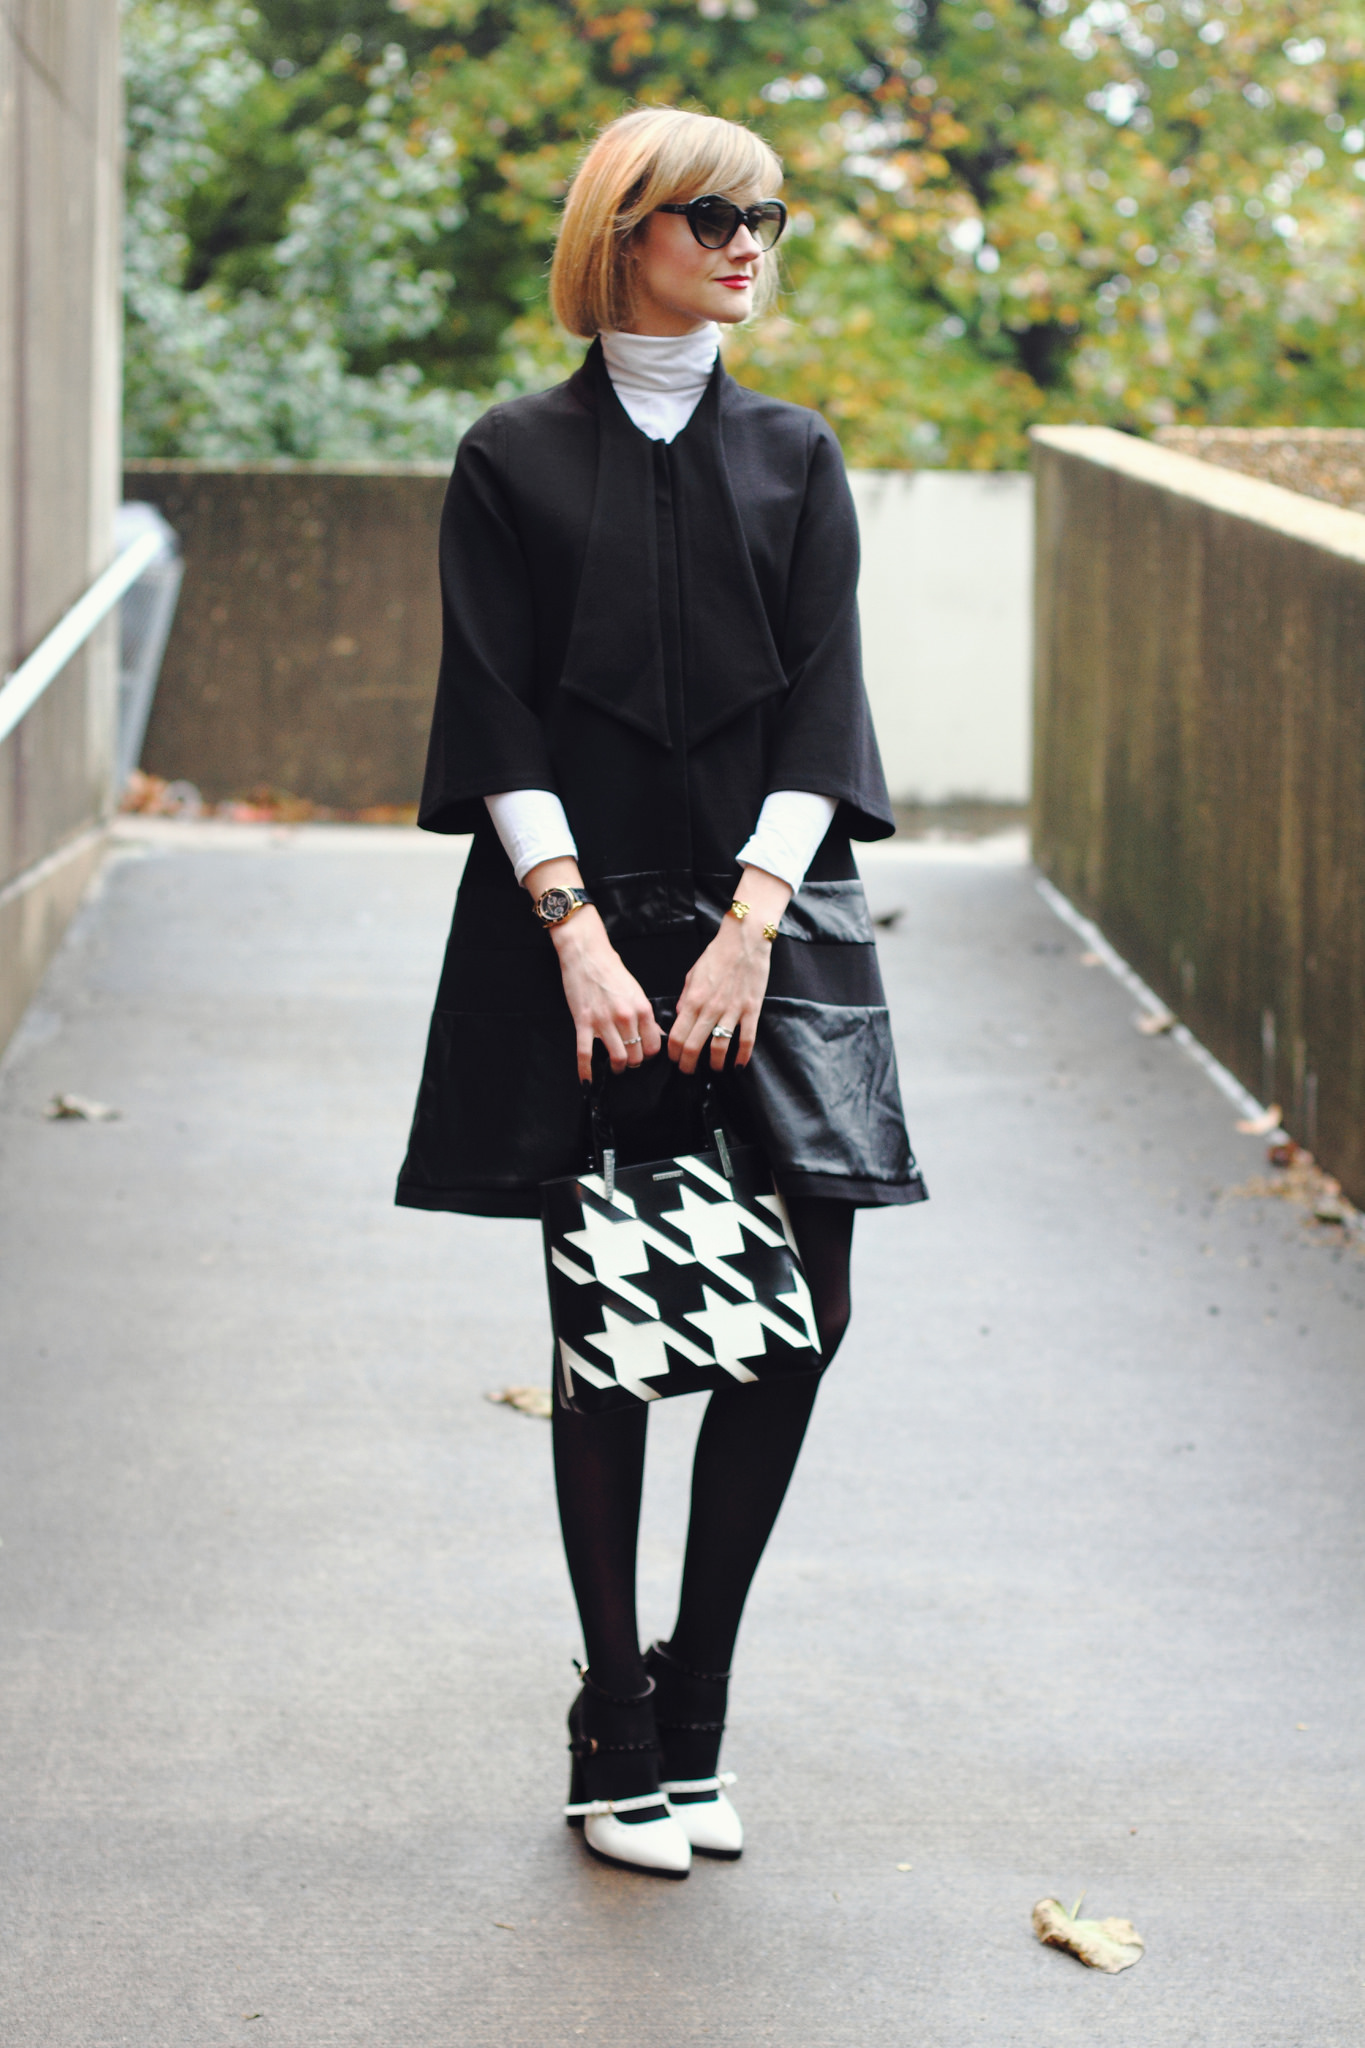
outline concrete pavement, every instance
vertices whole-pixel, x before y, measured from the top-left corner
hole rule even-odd
[[[1041,901],[1025,865],[941,848],[869,857],[873,908],[904,913],[882,940],[913,1134],[934,1200],[858,1221],[856,1317],[745,1620],[728,1752],[751,1842],[744,1860],[666,1887],[592,1865],[558,1817],[576,1626],[556,1539],[546,1424],[485,1402],[486,1389],[548,1378],[534,1226],[396,1212],[391,1206],[460,848],[374,828],[163,827],[124,843],[58,959],[0,1077],[0,1538],[3,1664],[0,2038],[21,2048],[546,2048],[777,2044],[779,2048],[1093,2048],[1355,2048],[1365,2033],[1361,1963],[1365,1254],[1288,1203],[1239,1193],[1264,1153],[1178,1047],[1134,1032],[1131,1002]],[[668,1629],[695,1402],[655,1411],[642,1569],[642,1625]],[[1149,1944],[1136,1969],[1105,1979],[1032,1940],[1032,1902],[1085,1891],[1087,1913],[1130,1915]],[[45,1120],[55,1091],[98,1097],[123,1113],[103,1124]]]

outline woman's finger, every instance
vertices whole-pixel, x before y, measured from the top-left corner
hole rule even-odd
[[[659,1050],[659,1029],[648,1001],[635,996],[616,1016],[616,1026],[632,1067],[639,1067]]]
[[[643,1047],[643,1034],[632,1028],[636,1020],[629,1019],[620,1034],[625,1051],[628,1066],[634,1068],[641,1065],[645,1057]]]
[[[747,1065],[754,1049],[761,1007],[758,1003],[746,1007],[740,1020],[737,1032],[738,1043],[735,1061],[737,1067]]]
[[[696,1008],[690,1004],[679,1004],[669,1037],[669,1059],[675,1059],[680,1066],[688,1047],[688,1041],[696,1025]],[[692,1067],[686,1067],[686,1073],[692,1073]]]
[[[586,1083],[592,1081],[592,1055],[595,1035],[590,1024],[578,1024],[576,1031],[576,1044],[578,1076],[581,1082]]]
[[[713,1072],[719,1072],[725,1067],[735,1033],[734,1027],[724,1026],[725,1036],[718,1035],[718,1030],[713,1028],[710,1037],[710,1064]]]
[[[621,1074],[631,1062],[620,1032],[612,1021],[607,1019],[598,1026],[597,1033],[607,1053],[613,1074]]]
[[[710,1019],[698,1017],[687,1036],[680,1063],[683,1072],[689,1074],[694,1073],[709,1044],[713,1020],[718,1021],[713,1008]]]

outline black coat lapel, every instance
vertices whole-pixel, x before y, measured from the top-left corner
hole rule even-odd
[[[561,681],[562,687],[669,748],[665,671],[660,621],[654,476],[651,443],[635,429],[619,402],[603,362],[600,342],[595,341],[580,372],[598,421],[598,465],[590,527]]]
[[[724,446],[723,403],[730,380],[720,362],[689,426],[672,446],[680,518],[686,717],[688,744],[697,744],[763,699],[786,689],[787,680],[752,564],[731,483]]]
[[[667,748],[671,745],[660,607],[654,445],[636,429],[622,408],[595,341],[579,374],[598,421],[598,465],[590,526],[561,686]],[[729,380],[719,360],[695,414],[670,450],[679,538],[687,740],[695,745],[757,702],[786,688],[786,679],[752,566],[726,466],[722,427],[722,395]]]

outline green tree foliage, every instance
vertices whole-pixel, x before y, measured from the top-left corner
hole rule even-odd
[[[1083,417],[1142,429],[1167,421],[1340,423],[1354,417],[1365,349],[1357,255],[1365,206],[1365,34],[1353,10],[1310,11],[1303,0],[848,0],[665,0],[608,11],[596,0],[333,0],[131,0],[128,17],[130,140],[130,434],[149,452],[446,453],[465,419],[492,395],[553,380],[581,353],[549,323],[544,287],[558,204],[582,147],[599,125],[632,103],[693,105],[757,124],[783,155],[792,214],[781,308],[731,341],[728,360],[750,382],[825,410],[858,463],[998,467],[1022,461],[1030,423]]]

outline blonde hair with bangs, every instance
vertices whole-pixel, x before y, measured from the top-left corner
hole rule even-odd
[[[555,316],[570,333],[584,338],[628,326],[632,314],[631,243],[639,227],[658,206],[707,194],[775,196],[782,179],[781,163],[768,145],[751,130],[722,118],[669,108],[644,108],[618,118],[601,131],[581,163],[566,198],[550,276],[550,301]],[[777,286],[776,256],[769,251],[758,262],[755,295],[756,311],[771,305]]]

